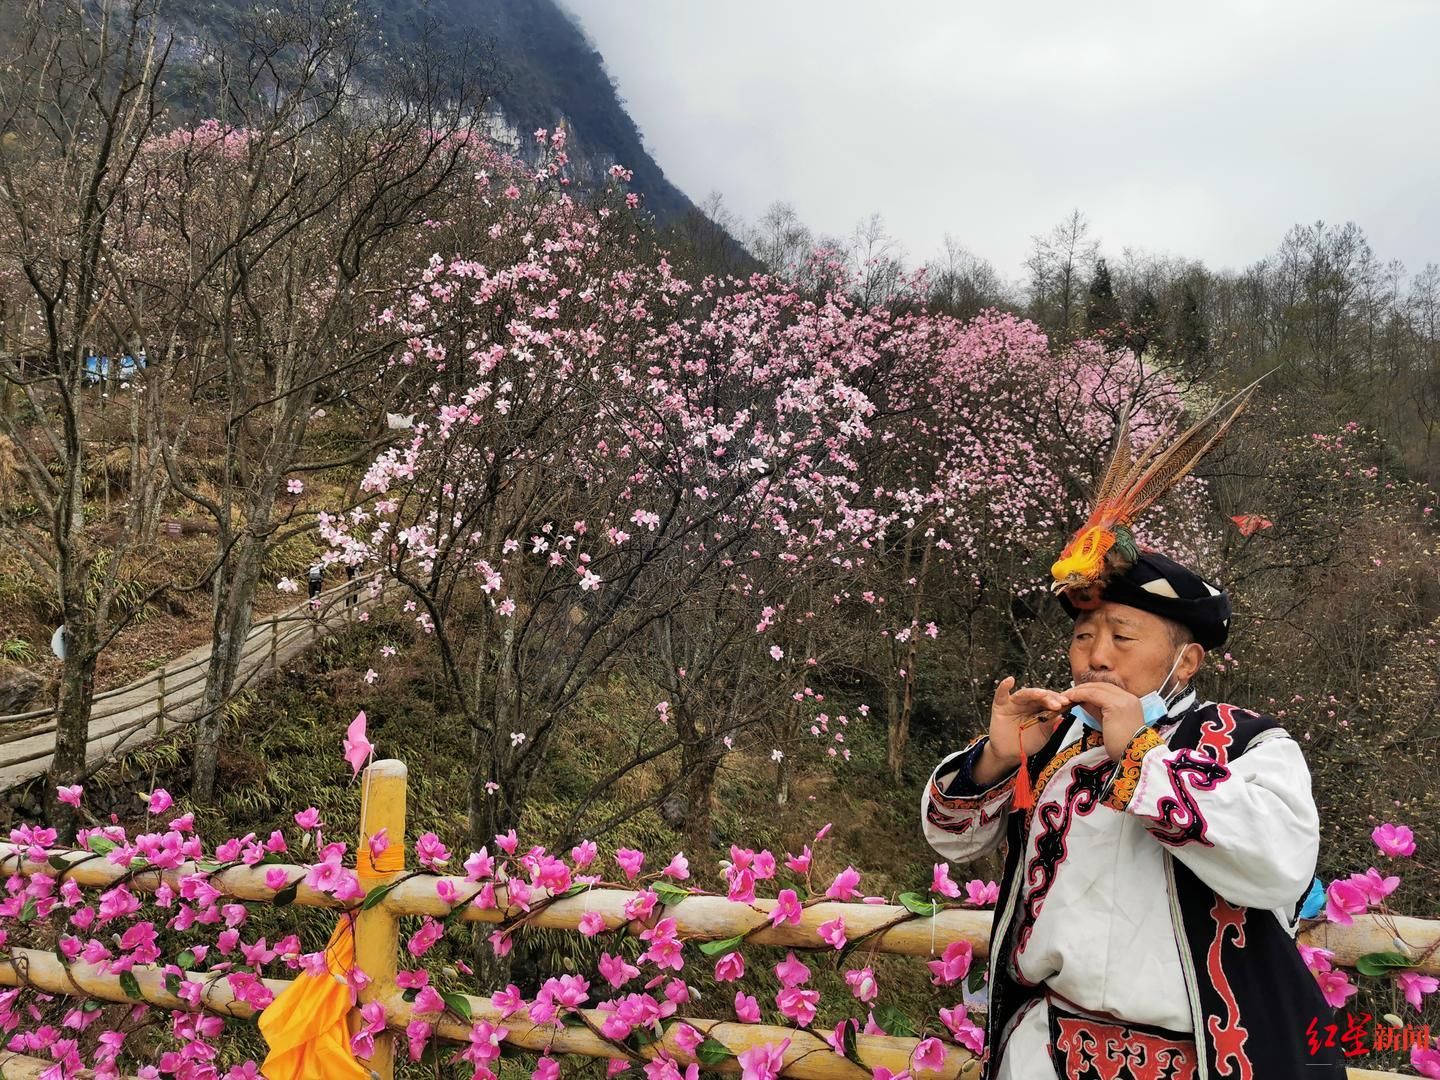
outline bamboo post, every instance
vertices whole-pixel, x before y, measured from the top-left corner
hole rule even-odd
[[[361,870],[361,883],[369,890],[390,882],[404,873],[407,784],[407,768],[402,761],[384,758],[371,764],[365,771],[357,861]],[[382,904],[355,916],[355,965],[368,976],[370,981],[360,995],[362,1004],[374,1000],[386,1001],[399,993],[395,983],[400,943],[398,918]],[[381,1080],[394,1080],[394,1035],[388,1031],[375,1037],[375,1050],[369,1064],[373,1076]],[[385,829],[390,845],[373,868],[369,864],[368,839]]]
[[[158,669],[157,710],[157,734],[163,734],[165,730],[165,688],[166,670],[163,666]]]

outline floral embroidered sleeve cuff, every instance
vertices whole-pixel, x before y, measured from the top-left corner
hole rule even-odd
[[[1164,739],[1151,727],[1147,727],[1136,733],[1119,762],[1108,793],[1102,801],[1106,805],[1121,812],[1131,808],[1143,781],[1146,756],[1151,751],[1165,746]]]

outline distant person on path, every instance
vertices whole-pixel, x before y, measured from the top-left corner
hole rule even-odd
[[[1008,844],[991,940],[985,1080],[1129,1080],[1144,1077],[1312,1080],[1344,1078],[1338,1049],[1324,1047],[1332,1012],[1295,945],[1292,928],[1315,871],[1320,834],[1309,771],[1298,745],[1275,719],[1232,705],[1201,700],[1192,683],[1208,652],[1225,645],[1232,615],[1229,595],[1183,565],[1135,545],[1127,521],[1100,521],[1103,501],[1053,569],[1060,602],[1074,621],[1069,650],[1072,687],[1060,691],[998,683],[986,733],[938,764],[922,796],[923,834],[945,859],[964,863]],[[1129,464],[1128,439],[1122,423],[1117,459]]]
[[[353,583],[356,577],[356,567],[352,564],[347,564],[345,572],[347,581],[351,583],[351,587],[347,590],[346,601],[346,607],[356,605],[357,599],[357,590]]]
[[[322,590],[324,569],[323,564],[318,561],[311,564],[308,571],[308,595],[312,602],[319,596]]]

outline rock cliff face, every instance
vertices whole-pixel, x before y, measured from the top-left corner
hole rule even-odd
[[[552,129],[563,120],[566,125],[573,177],[583,183],[597,182],[612,164],[620,163],[635,174],[631,185],[662,227],[678,221],[695,208],[689,199],[669,181],[645,148],[642,135],[625,108],[605,68],[603,58],[575,20],[553,0],[379,0],[372,4],[386,45],[400,51],[414,44],[427,21],[454,42],[465,39],[490,47],[496,91],[492,100],[491,133],[526,158],[534,152],[533,132],[538,128]],[[172,53],[172,65],[184,66],[199,57],[195,45],[200,33],[219,33],[229,18],[248,9],[242,0],[166,0],[163,10],[179,32],[178,48]],[[171,81],[172,92],[192,106],[195,100],[182,90],[188,81],[182,70]]]
[[[620,163],[634,172],[633,187],[644,196],[645,204],[661,224],[672,223],[694,208],[690,200],[667,179],[644,146],[642,135],[624,107],[599,52],[572,17],[552,0],[447,0],[456,26],[466,26],[493,43],[502,83],[495,101],[504,119],[521,138],[522,150],[534,142],[527,137],[538,127],[553,128],[562,117],[566,123],[571,154],[580,180],[596,181],[611,164]],[[407,7],[419,8],[415,0],[402,0],[391,5],[396,13]]]

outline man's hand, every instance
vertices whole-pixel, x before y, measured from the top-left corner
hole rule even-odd
[[[1090,682],[1068,689],[1064,694],[1067,705],[1080,704],[1101,723],[1106,750],[1110,757],[1117,762],[1123,757],[1132,738],[1145,722],[1139,698],[1118,686],[1103,682]]]
[[[1015,678],[1007,677],[997,685],[992,706],[988,740],[972,771],[973,780],[982,787],[989,787],[1019,765],[1021,745],[1028,757],[1044,747],[1057,727],[1064,719],[1063,710],[1068,706],[1062,694],[1040,688],[1026,688],[1014,690]],[[1020,722],[1038,714],[1052,711],[1062,713],[1053,720],[1040,722],[1022,730]]]

